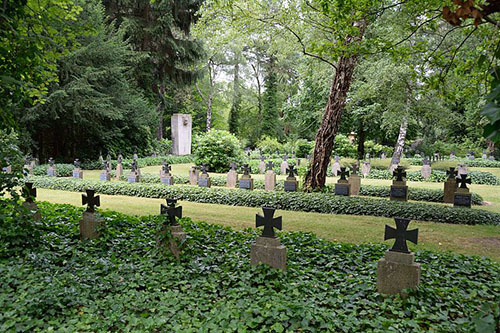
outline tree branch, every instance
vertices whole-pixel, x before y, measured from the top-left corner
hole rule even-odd
[[[444,78],[448,73],[450,68],[453,63],[457,53],[458,53],[459,49],[463,46],[468,39],[478,28],[476,26],[464,39],[460,44],[455,50],[453,53],[452,57],[446,68],[444,75],[443,77],[442,75],[443,71],[441,71],[440,75],[441,79],[445,79]]]

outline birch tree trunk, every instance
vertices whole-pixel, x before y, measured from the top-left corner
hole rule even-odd
[[[398,138],[396,142],[394,152],[392,156],[391,163],[391,165],[395,164],[399,164],[403,152],[407,131],[408,125],[408,121],[406,116],[405,116],[402,121],[400,127]]]

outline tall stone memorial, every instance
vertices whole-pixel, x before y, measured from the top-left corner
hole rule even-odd
[[[166,198],[167,205],[161,204],[160,211],[160,215],[166,215],[166,219],[162,226],[159,237],[158,244],[160,246],[166,246],[175,258],[179,258],[184,243],[186,239],[186,234],[183,230],[181,225],[179,225],[177,218],[182,219],[182,206],[176,207],[177,199],[170,199]]]
[[[22,203],[23,207],[30,211],[33,215],[33,219],[36,221],[40,221],[41,219],[41,214],[38,209],[37,205],[35,201],[36,195],[37,193],[36,188],[33,187],[33,183],[31,182],[26,182],[23,187],[22,190],[22,194],[25,199],[26,200]]]
[[[57,177],[57,173],[54,159],[51,156],[48,161],[49,162],[49,166],[47,170],[47,176],[52,177]]]
[[[239,188],[242,189],[253,190],[254,188],[254,180],[251,178],[249,165],[245,163],[242,167],[243,173],[240,180],[239,181]]]
[[[83,172],[81,168],[81,163],[79,159],[77,157],[74,161],[74,168],[72,174],[73,178],[76,178],[83,179]]]
[[[446,171],[446,173],[448,177],[444,184],[443,201],[445,203],[453,203],[454,199],[454,195],[457,189],[457,181],[456,183],[457,172],[454,167],[450,167],[450,169]]]
[[[298,188],[298,183],[296,177],[297,173],[295,169],[293,164],[291,164],[287,170],[288,175],[284,183],[284,191],[287,192],[296,192]]]
[[[191,154],[192,134],[192,117],[188,114],[173,114],[171,118],[172,145],[172,151],[173,155],[187,155]]]
[[[97,217],[96,213],[95,208],[100,206],[100,195],[95,196],[95,191],[92,189],[86,189],[86,194],[82,194],[82,205],[87,205],[87,209],[84,211],[83,216],[79,223],[80,227],[80,232],[81,240],[90,239],[94,239],[99,236],[98,231],[98,227],[102,224],[102,220]]]
[[[351,172],[352,171],[348,179],[348,183],[350,186],[350,194],[353,195],[359,195],[360,192],[361,178],[358,174],[358,165],[357,163],[352,166]]]
[[[171,166],[165,161],[167,160],[163,160],[162,165],[162,167],[160,171],[160,178],[162,183],[166,185],[174,185],[174,182],[173,177],[170,172],[171,170]]]
[[[414,262],[414,253],[410,252],[406,242],[410,241],[417,245],[418,239],[418,229],[406,230],[411,220],[402,218],[395,218],[396,225],[396,229],[387,225],[385,227],[385,231],[384,240],[395,239],[395,243],[391,249],[385,252],[385,257],[379,260],[377,270],[377,289],[380,294],[395,294],[399,293],[404,289],[415,288],[419,285],[421,276],[421,269],[420,264]]]
[[[406,173],[402,167],[398,166],[393,173],[393,177],[395,177],[391,186],[390,193],[390,200],[399,201],[408,201],[408,187],[406,184]]]
[[[272,191],[275,189],[276,181],[276,174],[273,169],[274,168],[274,164],[272,161],[268,161],[266,165],[267,170],[265,174],[265,190]]]
[[[455,192],[453,201],[454,207],[462,207],[471,208],[471,199],[472,195],[467,187],[467,184],[471,184],[471,179],[467,178],[467,174],[463,175],[463,174],[458,178],[456,179],[456,183],[460,185]]]
[[[208,173],[208,168],[204,163],[201,168],[201,173],[198,179],[198,186],[201,187],[206,187],[210,188],[211,186],[211,180]]]
[[[286,270],[286,260],[287,252],[285,246],[282,245],[279,238],[275,236],[274,228],[282,231],[282,217],[273,218],[276,209],[268,207],[263,207],[264,216],[257,214],[256,217],[256,228],[263,226],[264,228],[262,235],[258,237],[255,242],[251,246],[251,265],[258,265],[259,263],[266,264],[273,268],[284,270]]]
[[[230,165],[230,169],[227,174],[226,186],[230,188],[235,188],[238,181],[238,173],[236,169],[237,167],[236,163],[232,162]]]

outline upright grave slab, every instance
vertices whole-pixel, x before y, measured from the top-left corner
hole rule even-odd
[[[102,170],[100,174],[100,180],[103,181],[110,181],[111,176],[110,175],[110,171],[109,162],[107,161],[103,161],[102,166]]]
[[[284,191],[287,192],[296,192],[298,188],[298,183],[295,176],[297,175],[297,173],[295,169],[293,164],[291,164],[287,170],[288,175],[284,183]]]
[[[485,151],[483,151],[482,155],[482,159],[487,159],[488,157],[487,152]]]
[[[371,168],[370,162],[366,161],[364,161],[362,166],[362,170],[361,171],[363,176],[366,177],[369,175]]]
[[[398,294],[404,289],[411,288],[415,288],[420,284],[421,270],[420,264],[414,262],[414,253],[409,251],[406,242],[410,241],[417,245],[418,239],[418,229],[407,230],[410,220],[402,218],[395,218],[396,225],[396,229],[387,225],[385,227],[385,231],[384,240],[395,239],[393,247],[385,253],[385,258],[378,260],[377,275],[377,289],[380,294]]]
[[[239,188],[242,189],[253,190],[254,188],[254,180],[251,178],[250,171],[248,164],[244,164],[242,167],[243,173],[240,180],[239,181]]]
[[[95,191],[92,189],[86,189],[86,194],[82,194],[82,205],[87,205],[87,209],[84,211],[83,216],[79,223],[81,240],[92,239],[98,238],[99,235],[98,231],[98,227],[102,224],[102,220],[96,216],[95,207],[100,207],[100,196],[95,196]]]
[[[199,172],[200,174],[199,167],[197,166],[192,166],[190,170],[189,171],[189,180],[191,185],[196,185],[198,184]]]
[[[423,161],[423,165],[421,170],[421,174],[423,178],[427,180],[430,176],[432,171],[432,168],[431,168],[429,159],[426,157]]]
[[[54,159],[51,157],[50,156],[48,163],[49,161],[49,166],[47,170],[47,176],[52,177],[57,177],[57,173]]]
[[[173,114],[171,118],[172,147],[172,153],[175,155],[187,155],[191,154],[192,134],[192,117],[188,114]]]
[[[494,152],[490,152],[490,154],[488,158],[488,160],[493,161],[495,161],[494,154]]]
[[[467,187],[467,184],[471,184],[471,179],[467,178],[467,174],[463,175],[460,175],[460,177],[456,179],[456,183],[460,185],[455,192],[453,201],[454,207],[462,207],[471,208],[471,199],[472,195]]]
[[[36,221],[40,221],[41,219],[41,214],[38,209],[35,199],[37,194],[36,188],[33,187],[33,183],[31,182],[26,182],[23,187],[22,190],[22,194],[25,199],[26,200],[22,203],[23,207],[30,211],[33,215],[32,215],[34,220]]]
[[[280,173],[281,175],[285,175],[289,166],[288,162],[287,161],[287,157],[286,153],[283,158],[283,160],[280,166]]]
[[[123,161],[123,157],[120,151],[118,153],[116,170],[115,173],[115,179],[119,181],[123,173],[123,167],[122,163]]]
[[[445,172],[448,176],[448,177],[444,184],[443,201],[445,203],[453,203],[454,201],[454,195],[458,186],[456,181],[457,173],[457,172],[454,167],[449,167],[451,168]]]
[[[266,170],[265,158],[262,154],[260,157],[260,161],[258,165],[259,172],[262,174],[264,174]]]
[[[131,183],[135,183],[140,181],[140,176],[138,171],[137,162],[135,158],[131,164],[131,169],[130,173],[128,177],[128,182]]]
[[[274,208],[267,207],[263,207],[264,217],[256,213],[256,228],[263,226],[264,228],[262,236],[257,237],[256,241],[251,246],[251,265],[257,265],[260,263],[266,264],[273,268],[284,270],[286,270],[286,248],[281,243],[279,238],[275,236],[274,227],[282,231],[282,217],[273,218],[275,210]]]
[[[334,158],[334,162],[335,161],[332,166],[332,170],[333,176],[338,176],[338,172],[340,171],[341,167],[340,162],[339,164],[340,158],[340,157],[336,155]]]
[[[335,185],[335,195],[350,196],[350,185],[347,180],[346,176],[350,176],[348,170],[347,172],[345,167],[341,167],[340,170],[340,178],[336,184]]]
[[[458,177],[460,177],[462,175],[467,175],[468,171],[467,170],[467,166],[464,164],[462,163],[458,165]]]
[[[81,163],[79,159],[77,157],[74,161],[74,166],[72,174],[72,177],[75,178],[83,179],[83,172],[81,169]]]
[[[393,173],[393,177],[397,177],[396,178],[391,186],[390,193],[390,200],[399,201],[408,201],[408,187],[406,184],[406,173],[401,166],[398,166]]]
[[[182,206],[176,207],[177,199],[170,199],[166,198],[167,205],[161,204],[160,211],[160,215],[166,215],[166,218],[162,226],[159,237],[158,242],[158,246],[166,246],[175,258],[179,258],[184,243],[186,239],[186,234],[181,227],[177,221],[177,218],[180,219],[182,218]]]
[[[230,188],[235,188],[238,181],[238,174],[236,170],[237,166],[236,163],[232,162],[230,165],[230,169],[227,174],[226,186]]]
[[[137,160],[139,158],[138,155],[137,151],[135,148],[134,150],[132,159],[135,160]]]
[[[268,161],[266,165],[267,170],[265,174],[265,190],[271,191],[274,190],[276,183],[276,175],[273,169],[274,168],[274,164],[272,161]]]
[[[348,179],[348,183],[350,186],[350,194],[353,195],[359,195],[360,192],[361,178],[358,174],[358,165],[357,163],[352,166],[352,172]]]
[[[173,185],[174,183],[173,177],[172,176],[170,172],[171,170],[171,166],[165,161],[167,160],[163,160],[162,165],[162,167],[160,171],[160,175],[161,183],[165,184],[166,185]]]
[[[198,179],[198,186],[201,187],[206,187],[210,188],[211,186],[211,182],[210,178],[208,174],[208,168],[204,163],[201,168],[201,174]]]

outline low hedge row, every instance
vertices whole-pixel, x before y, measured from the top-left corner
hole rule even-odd
[[[443,190],[433,189],[425,189],[409,187],[409,200],[417,201],[438,202],[443,202]],[[381,197],[386,198],[390,197],[390,186],[385,186],[363,185],[361,188],[360,195],[362,196]],[[161,183],[160,176],[149,174],[143,174],[141,178],[141,183],[153,184],[157,184]],[[211,176],[210,178],[213,186],[226,186],[226,177],[222,176]],[[189,184],[189,177],[185,176],[173,175],[174,180],[174,184]],[[481,205],[484,199],[478,194],[472,192],[472,205]],[[265,184],[263,180],[254,179],[254,189],[265,189]],[[284,181],[278,180],[276,184],[275,190],[280,191],[284,191]],[[330,193],[334,193],[334,185],[327,185],[325,192]],[[121,180],[126,181],[126,177],[122,175]]]
[[[468,166],[469,167],[481,167],[500,168],[500,161],[491,161],[487,159],[477,158],[473,160],[470,160],[466,158],[461,158],[449,159],[447,156],[444,161],[452,161],[458,164],[462,163]],[[409,158],[403,160],[407,161],[412,165],[418,166],[423,165],[423,159],[421,158]]]
[[[201,188],[193,186],[165,186],[154,184],[90,181],[76,179],[32,176],[28,178],[34,182],[35,187],[72,191],[83,191],[87,188],[93,188],[98,193],[113,195],[124,195],[154,198],[175,198],[182,200],[205,203],[252,207],[271,206],[278,209],[333,214],[364,215],[390,217],[401,217],[419,220],[460,224],[485,224],[500,225],[500,214],[476,209],[457,208],[419,203],[401,202],[358,197],[345,197],[322,193],[283,192],[277,191],[244,191],[219,188]]]

